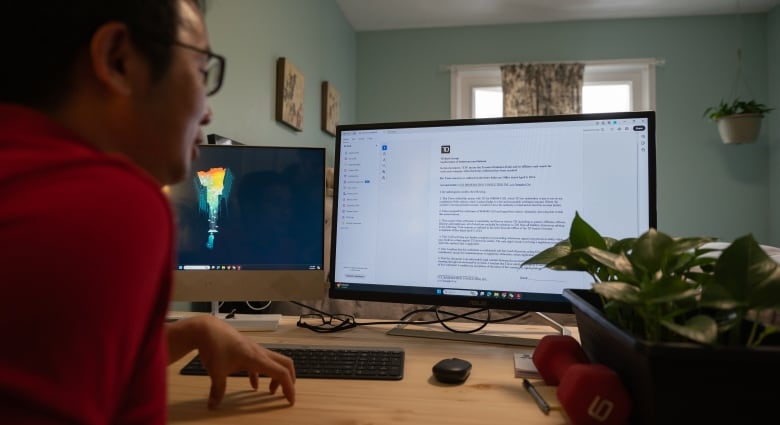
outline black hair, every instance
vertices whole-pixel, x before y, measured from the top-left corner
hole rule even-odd
[[[86,49],[97,28],[109,22],[121,22],[127,25],[133,43],[149,60],[152,79],[159,79],[170,65],[172,44],[175,40],[179,23],[179,0],[25,0],[3,8],[0,12],[0,39],[5,45],[0,51],[3,57],[0,74],[0,102],[16,103],[39,108],[55,107],[71,89],[70,79],[75,59]],[[205,0],[192,0],[196,6],[205,12]]]

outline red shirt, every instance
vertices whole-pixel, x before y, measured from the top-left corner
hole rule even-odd
[[[33,110],[0,103],[0,301],[0,422],[14,424],[78,423],[83,424],[150,424],[166,422],[166,377],[167,351],[163,324],[169,301],[173,263],[173,225],[170,205],[153,178],[126,159],[99,152],[62,126]]]

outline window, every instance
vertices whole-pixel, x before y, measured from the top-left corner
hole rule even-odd
[[[495,87],[475,87],[472,91],[474,108],[473,111],[473,117],[476,118],[499,117],[503,115],[503,107],[502,90],[500,86]]]
[[[630,82],[609,82],[605,83],[598,83],[586,84],[583,86],[582,99],[582,113],[608,112],[621,112],[632,111],[631,100],[632,102],[631,89],[632,87]]]
[[[656,61],[651,59],[585,62],[583,97],[583,113],[650,110],[655,108],[655,88],[654,73]],[[458,66],[451,67],[451,118],[478,118],[503,116],[503,107],[500,69],[498,64]]]

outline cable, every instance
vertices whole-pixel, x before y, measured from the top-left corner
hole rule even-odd
[[[261,311],[266,309],[269,308],[272,303],[272,301],[267,301],[266,304],[261,307],[256,307],[251,304],[251,301],[245,301],[246,305],[251,309],[255,311]]]
[[[463,313],[455,313],[440,309],[439,305],[430,307],[413,310],[407,313],[398,320],[388,320],[365,322],[359,322],[354,319],[354,326],[346,327],[343,329],[337,329],[336,331],[346,330],[358,326],[383,325],[391,324],[402,325],[411,324],[415,325],[438,324],[442,325],[446,329],[455,333],[473,333],[479,331],[489,324],[508,321],[523,317],[530,313],[526,311],[502,318],[494,319],[491,318],[491,310],[486,308],[482,308]],[[446,325],[446,322],[462,319],[480,323],[480,326],[471,330],[458,330]],[[336,313],[329,313],[308,305],[295,301],[289,301],[291,303],[318,313],[324,317],[347,316],[353,317],[353,316]],[[435,313],[436,320],[408,320],[408,318],[421,313]],[[470,316],[483,312],[487,312],[487,318],[483,319]],[[327,331],[334,332],[333,328]],[[449,317],[441,317],[446,314]]]
[[[474,313],[480,312],[486,310],[487,312],[487,318],[481,321],[481,325],[476,328],[467,331],[459,330],[450,327],[446,324],[446,320],[442,320],[440,316],[441,310],[437,307],[435,311],[437,319],[439,319],[441,326],[450,331],[456,333],[473,333],[478,331],[486,327],[489,322],[490,324],[491,314],[491,309],[484,309],[476,310]]]

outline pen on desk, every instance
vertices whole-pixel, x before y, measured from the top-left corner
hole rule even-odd
[[[550,408],[548,404],[535,388],[531,382],[524,378],[523,381],[523,386],[532,396],[542,412],[546,415],[549,415]]]

